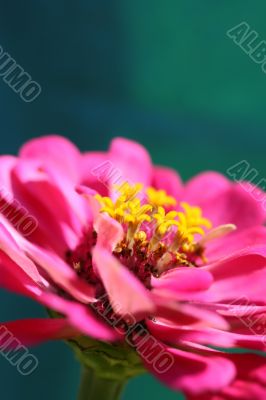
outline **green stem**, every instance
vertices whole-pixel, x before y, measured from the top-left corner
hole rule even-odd
[[[125,384],[125,381],[119,381],[106,379],[101,377],[97,376],[94,370],[89,368],[83,367],[79,393],[78,400],[97,400],[101,399],[110,400],[116,400],[120,399],[121,393]]]

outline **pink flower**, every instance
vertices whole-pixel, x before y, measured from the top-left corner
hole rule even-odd
[[[266,245],[265,212],[261,204],[252,197],[242,184],[231,182],[218,173],[208,172],[200,174],[184,185],[176,172],[168,168],[153,166],[149,155],[140,144],[121,138],[113,139],[109,151],[81,154],[74,145],[62,137],[50,136],[30,141],[23,146],[18,157],[1,156],[0,250],[1,264],[0,282],[3,287],[36,300],[52,311],[53,318],[10,322],[4,325],[25,344],[32,344],[51,339],[78,338],[82,335],[103,342],[126,343],[142,360],[146,368],[172,389],[185,391],[188,399],[266,399],[265,358],[254,353],[254,349],[265,351],[266,267]],[[30,231],[25,224],[30,215],[39,225]],[[243,354],[227,353],[231,348],[247,348]]]

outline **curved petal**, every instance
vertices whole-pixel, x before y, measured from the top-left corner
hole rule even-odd
[[[117,244],[123,239],[124,233],[122,226],[118,222],[107,215],[103,214],[98,214],[96,221],[94,223],[94,228],[97,233],[97,246],[104,248],[109,251],[112,252]]]
[[[231,384],[218,393],[213,394],[207,393],[200,396],[188,395],[186,399],[191,400],[260,400],[264,400],[266,397],[266,365],[265,358],[254,354],[245,354],[228,355],[228,359],[234,363],[237,369],[237,375]]]
[[[69,301],[63,298],[48,292],[46,293],[44,292],[39,295],[35,297],[36,300],[54,310],[61,313],[67,317],[67,320],[72,327],[76,329],[80,332],[86,335],[90,336],[99,340],[108,341],[113,341],[119,339],[119,336],[113,328],[108,326],[104,321],[97,317],[94,312],[86,305],[81,304],[71,301]]]
[[[169,298],[172,298],[182,300],[186,299],[188,300],[192,300],[193,293],[207,290],[211,285],[213,281],[213,278],[210,272],[195,268],[182,267],[178,267],[178,268],[170,270],[164,273],[158,278],[152,277],[151,283],[153,288],[153,292],[160,294],[164,293],[165,295],[168,294]]]
[[[19,156],[26,159],[36,160],[44,165],[49,165],[59,171],[63,174],[68,176],[69,178],[77,183],[79,182],[81,174],[80,168],[81,154],[74,144],[64,137],[56,135],[43,136],[43,137],[30,140],[20,149]]]
[[[108,196],[108,180],[110,179],[110,175],[114,180],[117,177],[113,176],[114,170],[110,161],[107,153],[101,152],[87,152],[89,153],[82,154],[81,165],[82,174],[81,183],[87,186],[96,191],[103,196]]]
[[[31,239],[34,239],[43,245],[47,241],[53,248],[55,240],[51,240],[51,230],[57,238],[56,244],[61,243],[60,248],[69,248],[74,246],[78,235],[80,235],[83,227],[76,213],[76,207],[70,207],[68,201],[60,189],[60,188],[49,174],[40,168],[39,162],[23,161],[18,162],[12,173],[12,181],[14,189],[14,195],[34,218],[38,221],[38,230],[31,235]],[[76,195],[79,201],[81,196]]]
[[[0,257],[0,266],[1,270],[0,281],[1,286],[20,294],[27,296],[38,302],[46,307],[66,316],[67,322],[74,330],[97,339],[107,341],[111,341],[119,339],[119,335],[112,328],[107,326],[106,323],[96,316],[94,312],[88,306],[71,301],[61,297],[55,293],[49,292],[49,288],[44,288],[43,286],[39,286],[29,277],[14,263],[10,260],[4,259],[3,261]]]
[[[55,319],[29,319],[12,321],[10,322],[0,323],[0,346],[5,344],[7,340],[6,335],[8,331],[19,341],[24,345],[35,345],[48,340],[63,339],[67,339],[77,335],[79,332],[71,326],[67,320],[63,318],[59,318]]]
[[[75,188],[76,192],[84,198],[88,203],[90,210],[90,214],[92,222],[93,221],[98,217],[101,207],[100,203],[99,202],[95,197],[97,193],[95,190],[83,185],[77,185]]]
[[[261,304],[261,302],[266,303],[266,294],[264,286],[260,283],[265,281],[266,277],[266,250],[265,246],[255,246],[253,247],[249,247],[230,256],[203,268],[205,270],[210,271],[214,278],[214,281],[209,290],[202,294],[199,294],[199,298],[206,301],[225,302],[235,302],[244,296],[256,303]]]
[[[206,307],[200,303],[193,303],[186,302],[180,303],[175,301],[167,296],[158,295],[154,294],[153,298],[156,305],[155,323],[158,317],[160,319],[168,320],[169,324],[171,323],[181,327],[183,326],[206,327],[211,327],[224,330],[228,330],[230,326],[224,317],[213,310],[210,310]]]
[[[40,292],[40,288],[49,287],[49,284],[43,278],[41,283],[34,281],[32,277],[30,276],[10,258],[3,252],[1,250],[0,255],[0,287],[18,294],[28,296],[30,292],[35,294]]]
[[[44,281],[39,270],[41,268],[47,272],[49,276],[53,279],[53,283],[64,289],[75,298],[76,298],[85,303],[94,301],[95,289],[86,282],[79,278],[75,271],[60,258],[56,254],[35,245],[24,239],[12,229],[8,230],[7,228],[0,224],[0,248],[30,277],[36,282],[40,282],[43,284]]]
[[[167,194],[172,196],[176,199],[178,200],[182,198],[182,196],[184,188],[181,178],[179,176],[176,171],[170,168],[169,168],[158,166],[153,168],[153,177],[152,186],[159,190],[165,190]]]
[[[234,379],[236,372],[233,362],[221,356],[204,356],[165,346],[163,346],[164,356],[160,356],[160,354],[150,363],[149,355],[151,351],[146,345],[146,352],[145,349],[145,342],[144,345],[144,349],[140,355],[147,369],[161,381],[174,390],[181,390],[194,395],[198,395],[206,391],[217,391],[227,386]],[[164,359],[168,359],[173,361],[166,373],[161,371]],[[166,369],[167,364],[165,364]]]
[[[40,247],[33,245],[29,242],[25,242],[24,248],[30,258],[38,265],[45,270],[55,283],[60,287],[64,289],[71,295],[75,298],[84,303],[87,303],[95,301],[95,288],[80,278],[73,269],[54,253],[51,253],[47,250],[43,251]]]
[[[27,275],[35,282],[42,283],[43,279],[36,266],[21,250],[9,232],[4,226],[4,225],[0,223],[0,248],[4,254],[5,254],[15,263],[20,266],[20,267],[25,273]]]
[[[210,172],[205,172],[193,178],[187,185],[184,192],[184,200],[192,205],[196,205],[202,208],[204,215],[211,220],[214,226],[230,223],[235,224],[239,230],[254,226],[255,225],[261,225],[265,220],[265,212],[261,204],[244,189],[241,184],[234,184],[218,173]]]
[[[264,222],[266,219],[266,208],[265,204],[266,198],[266,193],[258,186],[261,183],[259,182],[258,181],[258,185],[252,184],[251,182],[246,181],[242,181],[241,180],[240,185],[246,192],[250,194],[251,197],[261,205],[262,211],[264,214]],[[261,180],[264,181],[264,179]]]
[[[122,225],[108,215],[101,213],[100,212],[101,207],[97,199],[95,199],[93,190],[84,186],[80,186],[76,188],[77,192],[84,196],[88,201],[90,205],[92,211],[93,219],[93,227],[97,235],[97,245],[111,252],[112,252],[118,243],[123,240],[124,232]]]
[[[247,330],[247,334],[243,334],[221,330],[205,326],[201,327],[195,325],[194,327],[182,326],[175,324],[170,324],[162,320],[156,320],[156,322],[149,320],[146,323],[149,330],[155,337],[174,346],[180,346],[180,344],[188,342],[209,346],[218,346],[221,348],[227,348],[231,350],[233,348],[246,348],[265,351],[266,347],[262,336],[252,334],[252,332]]]
[[[231,396],[235,398],[246,400],[252,399],[257,400],[264,400],[266,396],[266,361],[265,357],[260,356],[253,354],[247,354],[235,354],[229,355],[230,360],[233,361],[237,368],[237,379],[228,387],[224,389],[223,394],[226,398]]]
[[[136,142],[123,138],[118,137],[112,140],[110,147],[109,153],[110,159],[114,166],[119,172],[120,178],[119,182],[114,183],[120,183],[127,181],[130,183],[142,183],[146,186],[150,185],[152,180],[152,165],[150,157],[147,151],[143,146]]]
[[[129,313],[133,315],[138,319],[142,319],[143,317],[153,313],[155,309],[150,293],[148,291],[138,279],[126,268],[110,253],[103,248],[96,245],[93,251],[93,259],[100,277],[110,298],[110,302],[114,310],[120,315]]]
[[[186,184],[184,192],[184,199],[193,205],[200,205],[205,203],[209,201],[210,199],[227,192],[227,190],[231,187],[232,183],[225,177],[223,175],[213,171],[206,171],[208,172],[203,172],[195,176],[190,180]]]
[[[222,258],[227,257],[247,248],[251,246],[260,245],[265,245],[266,241],[266,227],[262,226],[255,226],[239,231],[237,230],[224,237],[208,242],[205,250],[205,254],[207,258],[208,262],[213,262],[217,261]]]
[[[31,140],[22,147],[19,154],[22,160],[33,161],[37,162],[44,171],[48,174],[50,179],[54,182],[64,195],[66,200],[71,208],[75,211],[82,225],[84,225],[88,216],[88,212],[86,203],[75,191],[75,186],[81,183],[82,177],[82,168],[81,163],[82,157],[79,151],[72,142],[63,137],[55,135],[51,135]]]

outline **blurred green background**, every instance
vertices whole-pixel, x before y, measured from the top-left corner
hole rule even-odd
[[[29,0],[25,2],[0,0],[0,45],[42,86],[42,94],[32,103],[25,103],[0,79],[1,123],[1,153],[16,153],[21,144],[29,138],[49,133],[57,133],[69,137],[82,149],[106,149],[111,138],[117,135],[132,138],[144,144],[151,152],[154,162],[175,167],[185,179],[202,170],[215,169],[225,173],[227,168],[245,158],[265,178],[266,115],[265,111],[266,89],[266,74],[226,35],[226,31],[242,21],[246,21],[262,40],[266,40],[265,1],[224,0],[220,3],[209,0],[199,2],[187,0],[115,0],[87,0],[67,1]],[[1,400],[74,399],[78,384],[79,368],[70,351],[61,343],[48,343],[32,350],[39,360],[39,369],[28,377],[23,377],[4,359],[0,357]],[[38,305],[2,291],[0,295],[1,304],[0,321],[45,315]],[[124,400],[139,398],[175,399],[179,397],[147,375],[133,380],[124,394]]]

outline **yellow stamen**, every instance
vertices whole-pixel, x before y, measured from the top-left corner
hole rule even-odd
[[[120,195],[118,199],[119,202],[126,202],[134,199],[141,190],[142,190],[143,186],[142,184],[138,183],[132,186],[130,186],[128,182],[125,182],[120,185],[114,185],[114,187],[116,190],[116,191],[120,193]]]
[[[95,197],[99,202],[102,206],[102,207],[100,211],[106,213],[111,217],[121,223],[123,222],[124,211],[126,207],[126,204],[116,202],[114,203],[111,198],[107,197],[103,197],[97,194],[96,193]]]
[[[192,227],[199,226],[203,226],[207,228],[209,230],[212,226],[211,222],[207,219],[202,217],[202,210],[198,207],[194,207],[184,202],[183,201],[180,205],[185,210],[184,214],[186,218],[187,224],[188,226]]]
[[[178,226],[178,221],[174,219],[177,215],[177,212],[173,211],[166,213],[164,208],[160,206],[158,209],[157,213],[153,214],[153,219],[157,220],[157,224],[156,233],[162,236],[168,231],[170,227],[174,226]]]
[[[135,199],[133,200],[128,202],[126,208],[124,212],[124,222],[130,224],[135,227],[133,228],[138,228],[140,224],[141,224],[145,221],[149,222],[151,221],[151,217],[148,213],[152,210],[152,206],[148,205],[149,204],[141,205],[140,199]]]
[[[176,205],[176,201],[174,197],[167,195],[166,191],[164,190],[155,190],[154,188],[150,187],[146,189],[146,195],[147,193],[149,203],[157,207],[164,206],[172,206]]]
[[[146,192],[148,199],[141,199],[140,192],[142,188],[141,184],[131,185],[127,182],[115,187],[119,194],[116,200],[98,195],[95,196],[102,206],[100,212],[106,213],[123,225],[125,232],[125,236],[122,242],[117,245],[116,251],[119,252],[126,248],[133,251],[135,245],[140,246],[150,254],[152,254],[153,260],[157,260],[157,269],[159,273],[168,268],[172,268],[173,264],[180,265],[193,265],[195,257],[204,260],[204,248],[203,244],[212,239],[232,230],[234,226],[231,224],[215,229],[206,234],[205,231],[211,228],[211,222],[202,216],[202,211],[199,207],[191,206],[183,201],[180,205],[183,211],[172,211],[166,212],[165,207],[176,204],[175,199],[167,195],[165,191],[157,191],[152,188],[148,188]],[[166,236],[173,227],[173,234]],[[197,236],[202,236],[201,240],[196,241]],[[149,240],[146,238],[148,233]]]
[[[144,231],[140,231],[138,232],[134,235],[134,239],[137,241],[141,242],[145,242],[147,238],[147,236],[145,232]]]
[[[151,249],[155,249],[160,242],[160,241],[169,231],[173,226],[177,226],[178,225],[178,221],[174,219],[177,215],[177,212],[173,211],[166,213],[164,208],[160,206],[155,214],[152,215],[154,224],[154,233],[150,242],[150,247]]]

